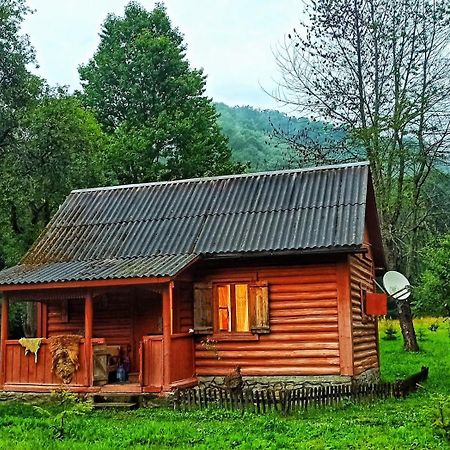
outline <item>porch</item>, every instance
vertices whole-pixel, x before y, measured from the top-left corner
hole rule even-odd
[[[93,287],[89,289],[69,289],[3,292],[0,344],[0,388],[4,391],[31,392],[50,392],[63,386],[74,392],[99,393],[157,393],[166,392],[176,387],[194,385],[196,381],[194,374],[194,342],[190,332],[192,303],[190,293],[185,284],[170,282],[137,285]],[[36,337],[42,339],[36,362],[33,353],[25,354],[25,349],[17,339],[9,339],[8,328],[9,305],[15,301],[35,302],[37,306],[37,324]],[[52,355],[50,349],[50,337],[57,335],[74,335],[80,335],[78,359],[79,367],[69,384],[64,384],[52,369]],[[108,377],[106,356],[112,347],[126,353],[131,368],[128,381],[117,382],[114,375]]]

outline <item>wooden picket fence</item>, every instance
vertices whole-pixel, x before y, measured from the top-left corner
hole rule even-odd
[[[172,400],[174,409],[186,411],[198,408],[202,409],[214,406],[222,408],[260,413],[275,411],[285,414],[301,409],[305,410],[311,407],[319,407],[338,404],[345,400],[355,402],[393,397],[405,397],[411,392],[416,390],[419,384],[428,378],[428,368],[423,366],[421,371],[404,380],[399,380],[394,383],[377,383],[330,385],[320,385],[313,387],[294,389],[245,389],[234,392],[229,391],[221,387],[206,387],[176,390]]]

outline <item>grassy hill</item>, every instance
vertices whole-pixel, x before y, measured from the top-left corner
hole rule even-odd
[[[219,115],[219,123],[224,133],[228,137],[234,159],[241,162],[248,162],[251,170],[273,170],[294,167],[298,167],[299,162],[294,151],[285,144],[273,137],[274,127],[300,139],[308,139],[320,143],[331,137],[338,139],[342,137],[344,133],[331,129],[329,125],[322,122],[314,122],[304,118],[291,116],[275,110],[260,110],[247,106],[230,107],[222,103],[216,103],[216,108]]]

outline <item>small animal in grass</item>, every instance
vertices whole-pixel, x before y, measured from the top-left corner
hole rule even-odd
[[[244,382],[241,373],[241,368],[237,365],[229,374],[224,377],[224,387],[231,392],[237,392],[241,391],[244,385]]]

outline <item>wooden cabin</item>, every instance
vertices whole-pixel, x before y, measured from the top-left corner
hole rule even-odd
[[[78,190],[73,190],[18,266],[0,271],[0,290],[3,296],[0,356],[0,389],[11,391],[49,392],[63,383],[52,368],[53,358],[50,342],[56,336],[79,336],[79,365],[67,387],[78,392],[162,392],[220,379],[238,366],[248,385],[277,383],[295,387],[306,382],[341,382],[379,370],[376,318],[365,311],[365,296],[375,290],[374,277],[385,265],[370,169],[367,162],[314,168]],[[24,352],[22,345],[8,335],[8,306],[15,301],[34,302],[37,314],[35,336],[42,339],[37,358]],[[126,366],[127,379],[118,381],[118,368]]]

